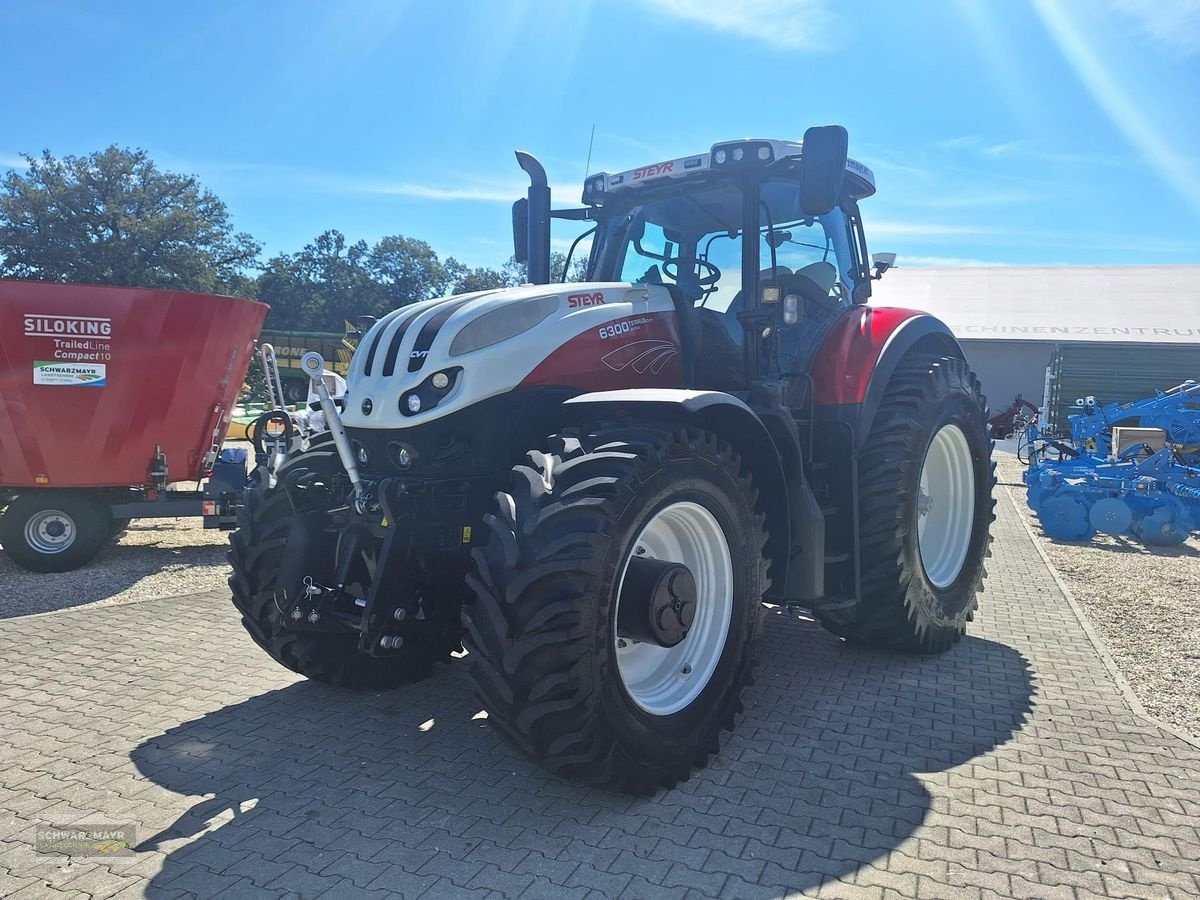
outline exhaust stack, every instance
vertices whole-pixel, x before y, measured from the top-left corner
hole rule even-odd
[[[530,178],[525,214],[527,218],[527,279],[532,284],[550,284],[550,223],[551,193],[544,168],[536,158],[524,151],[516,151],[517,162]]]

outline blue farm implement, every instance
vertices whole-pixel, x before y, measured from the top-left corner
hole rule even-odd
[[[1192,532],[1200,531],[1200,383],[1190,382],[1154,396],[1127,404],[1098,405],[1092,397],[1078,402],[1084,412],[1070,417],[1072,437],[1067,443],[1043,434],[1035,424],[1026,428],[1030,462],[1024,477],[1028,489],[1027,502],[1036,513],[1046,535],[1059,541],[1088,541],[1097,531],[1113,535],[1131,534],[1147,545],[1176,545],[1184,542]]]

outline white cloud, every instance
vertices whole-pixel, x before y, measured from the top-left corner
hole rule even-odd
[[[1200,4],[1193,0],[1110,0],[1111,7],[1135,20],[1141,33],[1155,42],[1187,54],[1200,53]]]
[[[0,153],[0,169],[7,169],[24,170],[28,168],[28,163],[23,157],[13,154]]]
[[[969,258],[934,256],[920,256],[901,254],[898,258],[896,264],[898,268],[906,265],[917,266],[944,266],[948,267],[965,266],[1003,266],[1012,265],[1008,263]]]
[[[934,146],[940,149],[954,151],[952,150],[974,149],[978,148],[982,142],[981,138],[976,134],[959,136],[939,141],[934,143]]]
[[[648,5],[663,14],[694,23],[719,32],[759,41],[779,49],[812,51],[829,49],[835,29],[835,17],[829,9],[826,0],[642,0]]]
[[[332,179],[325,184],[330,190],[374,195],[393,196],[401,196],[427,200],[444,201],[512,202],[523,194],[519,187],[512,191],[479,187],[442,187],[403,182],[343,181]]]
[[[889,199],[897,204],[922,209],[972,209],[985,206],[1005,206],[1033,204],[1045,199],[1046,193],[1022,188],[1015,188],[1004,190],[961,188],[949,188],[945,189],[931,189],[902,193],[895,191],[889,193]]]
[[[869,238],[881,237],[926,237],[960,235],[974,235],[992,233],[992,229],[966,225],[956,225],[937,223],[871,219],[865,223]]]
[[[173,158],[168,161],[168,168],[196,173],[201,179],[217,175],[227,182],[292,192],[306,190],[319,193],[389,197],[401,197],[438,202],[464,202],[511,203],[527,194],[528,182],[517,178],[477,179],[470,183],[456,184],[424,183],[406,180],[391,180],[385,177],[353,176],[310,168],[230,161],[211,161],[199,162]],[[574,205],[582,191],[582,183],[551,184],[552,195],[556,204],[563,202]]]
[[[1043,140],[1036,138],[1023,138],[993,143],[986,141],[978,135],[965,135],[934,143],[935,148],[950,152],[968,152],[992,159],[1021,159],[1056,163],[1125,166],[1129,164],[1129,160],[1099,154],[1081,153],[1047,147]]]
[[[386,196],[400,196],[433,201],[450,202],[462,201],[510,203],[526,195],[528,184],[515,182],[510,185],[450,187],[407,182],[361,181],[348,180],[343,182],[334,179],[327,183],[331,190],[362,194]],[[566,199],[573,204],[582,192],[582,186],[573,184],[551,185],[551,192],[556,204]]]
[[[1180,194],[1193,209],[1200,213],[1200,173],[1193,160],[1178,151],[1147,117],[1139,105],[1114,77],[1114,68],[1108,61],[1102,60],[1092,48],[1078,25],[1056,0],[1033,0],[1034,7],[1048,31],[1094,101],[1167,183]]]

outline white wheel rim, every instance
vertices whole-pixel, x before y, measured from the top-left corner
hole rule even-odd
[[[641,531],[630,553],[686,565],[696,581],[697,597],[695,616],[686,637],[672,648],[624,639],[616,635],[617,609],[613,616],[613,635],[619,674],[627,694],[643,710],[655,716],[668,716],[687,708],[706,687],[722,656],[729,632],[733,606],[733,564],[728,542],[718,521],[705,507],[693,502],[678,502],[662,508]],[[617,607],[629,562],[627,557],[617,587]]]
[[[77,530],[73,519],[65,512],[55,509],[41,510],[29,518],[25,524],[24,533],[26,543],[37,552],[47,555],[51,555],[66,551],[74,542]]]
[[[957,579],[965,563],[973,530],[975,503],[974,467],[970,448],[965,435],[957,425],[945,425],[936,432],[927,449],[921,468],[917,510],[918,544],[922,564],[928,579],[935,587],[946,588]]]

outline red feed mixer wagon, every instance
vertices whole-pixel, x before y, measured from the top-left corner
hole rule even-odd
[[[66,571],[84,564],[134,517],[204,515],[206,528],[226,524],[225,501],[240,492],[245,480],[245,452],[220,450],[268,306],[239,298],[161,290],[4,280],[0,282],[0,509],[0,545],[18,565],[38,571]],[[167,489],[171,483],[195,482],[197,490]]]

